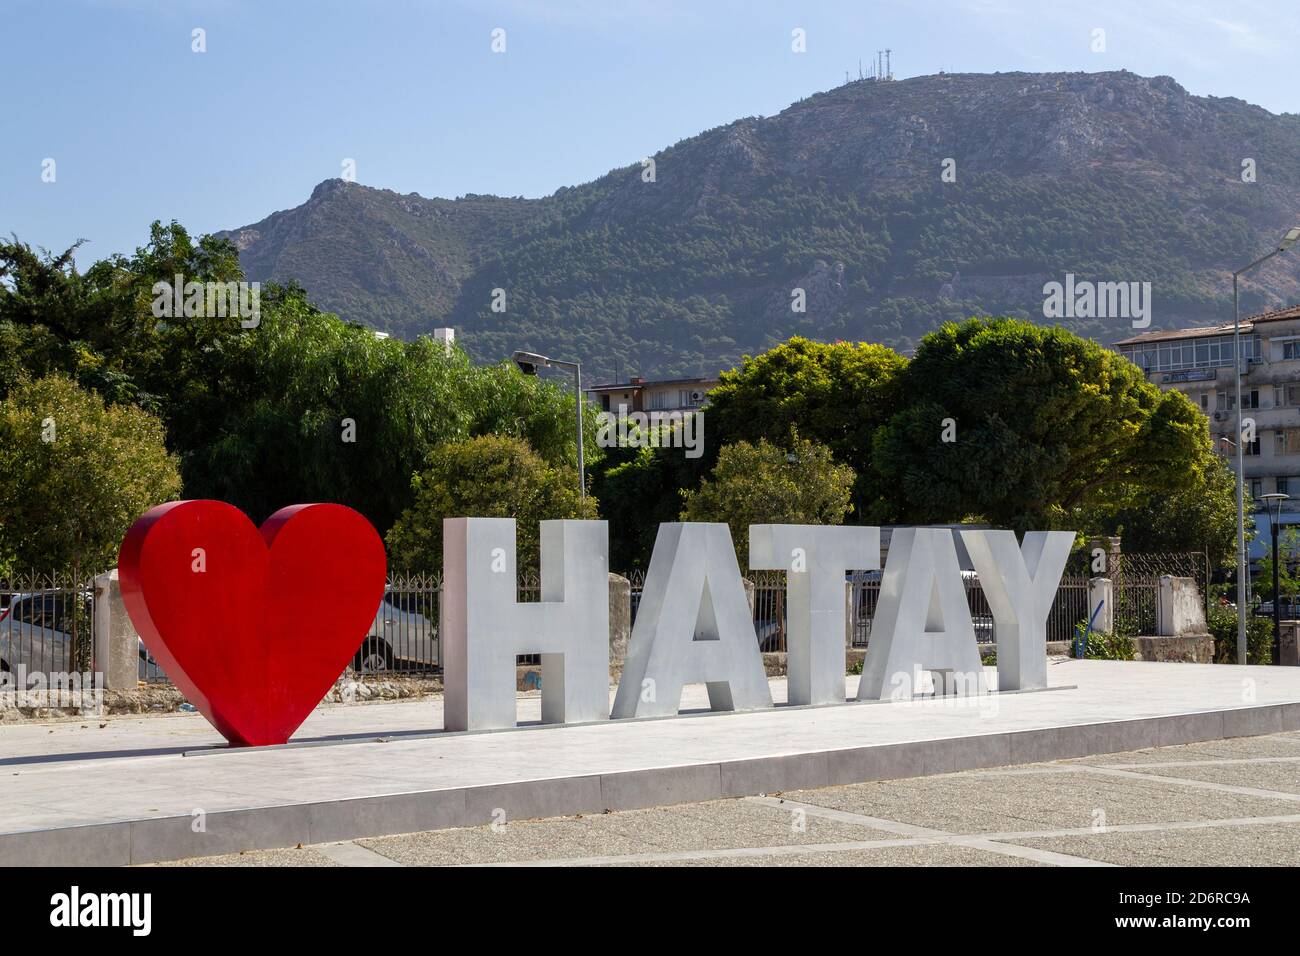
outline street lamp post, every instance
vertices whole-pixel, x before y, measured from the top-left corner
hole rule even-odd
[[[1242,390],[1242,362],[1238,286],[1238,277],[1277,255],[1286,251],[1300,239],[1300,226],[1290,228],[1275,249],[1233,273],[1235,396],[1237,419],[1236,450],[1237,464],[1237,563],[1238,627],[1238,663],[1245,665],[1247,657],[1246,617],[1248,564],[1244,530],[1244,502],[1245,498]]]
[[[585,465],[583,441],[583,402],[581,382],[581,367],[580,362],[553,359],[539,354],[523,351],[515,351],[511,358],[525,375],[536,375],[538,368],[553,367],[572,371],[574,376],[577,434],[578,466],[581,496],[585,499]]]
[[[1273,633],[1271,649],[1271,663],[1276,664],[1280,663],[1280,620],[1279,565],[1279,526],[1282,502],[1289,499],[1289,495],[1281,493],[1261,495],[1259,500],[1264,502],[1269,517],[1272,549],[1272,599]]]

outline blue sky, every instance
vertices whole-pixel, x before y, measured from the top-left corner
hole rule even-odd
[[[743,116],[775,114],[799,97],[834,86],[888,45],[898,78],[936,72],[1111,70],[1171,75],[1195,94],[1238,97],[1276,112],[1300,112],[1300,5],[1293,0],[1089,0],[804,0],[477,0],[0,0],[0,56],[11,93],[0,132],[0,231],[55,250],[88,238],[79,262],[130,250],[144,240],[151,219],[177,219],[197,233],[244,225],[304,201],[320,180],[340,175],[344,159],[355,159],[358,182],[405,192],[451,197],[469,192],[537,196],[594,178],[688,136]],[[793,29],[806,30],[807,53],[791,52]],[[492,30],[505,29],[506,52],[492,53]],[[205,30],[207,53],[192,52],[193,29]],[[41,181],[45,159],[55,159],[55,182]],[[1094,29],[1105,30],[1105,52],[1092,51]]]

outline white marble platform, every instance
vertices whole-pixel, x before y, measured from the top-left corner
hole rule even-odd
[[[442,733],[440,700],[319,707],[288,747],[230,751],[198,715],[109,719],[102,730],[96,721],[0,726],[0,864],[121,864],[484,823],[494,820],[586,813],[935,773],[1300,729],[1300,668],[1052,660],[1047,691],[995,695],[967,702],[870,703],[553,727],[473,734]],[[537,719],[536,694],[519,698],[520,720]],[[701,687],[684,695],[684,707],[704,705]],[[784,681],[773,681],[773,698],[784,700]],[[855,691],[857,677],[848,677],[845,696]],[[205,830],[195,833],[198,810]]]

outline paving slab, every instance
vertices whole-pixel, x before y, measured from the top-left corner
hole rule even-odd
[[[1300,755],[1293,759],[1273,758],[1271,763],[1259,760],[1235,762],[1203,762],[1196,766],[1167,762],[1153,766],[1139,765],[1133,768],[1137,772],[1159,778],[1164,776],[1188,780],[1193,780],[1239,788],[1263,789],[1291,794],[1300,802]]]
[[[1049,665],[1049,690],[953,702],[870,703],[599,723],[470,734],[439,732],[440,704],[432,700],[320,707],[286,748],[214,749],[214,734],[194,717],[116,719],[103,729],[96,725],[0,727],[0,837],[0,863],[135,863],[491,823],[498,809],[509,819],[630,809],[759,793],[925,775],[1219,739],[1235,735],[1300,731],[1300,668],[1061,660]],[[527,721],[537,697],[524,695],[518,706]],[[702,703],[701,688],[683,696],[687,708]],[[784,699],[784,681],[773,681],[773,697]],[[857,677],[846,678],[846,696],[856,689]]]
[[[1300,865],[1300,823],[1285,825],[1241,827],[1204,827],[1192,829],[1139,832],[1116,832],[1049,838],[1017,838],[1016,844],[1135,866],[1189,866],[1232,867],[1278,866],[1293,867]]]
[[[1030,860],[1011,857],[976,848],[950,845],[926,846],[894,846],[863,850],[850,850],[831,853],[809,854],[788,853],[655,861],[635,861],[601,865],[648,867],[688,866],[701,867],[730,867],[737,866],[760,867],[862,867],[1011,866],[1039,866],[1043,864]]]
[[[1221,819],[1227,817],[1264,817],[1300,813],[1300,803],[1283,798],[1193,789],[1154,774],[1117,778],[1073,771],[1069,773],[968,774],[866,784],[805,792],[797,791],[782,794],[785,798],[858,814],[889,819],[927,828],[970,833],[1092,827],[1100,824],[1121,825]]]
[[[574,859],[693,850],[710,850],[890,839],[891,833],[855,824],[802,816],[796,821],[788,811],[734,800],[548,820],[505,822],[495,827],[461,828],[357,841],[364,847],[406,865],[443,865],[526,862],[559,858]]]

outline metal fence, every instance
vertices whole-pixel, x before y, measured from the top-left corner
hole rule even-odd
[[[1150,560],[1160,567],[1159,556],[1138,555],[1128,566],[1128,573],[1115,581],[1115,617],[1117,629],[1132,634],[1155,634],[1157,625],[1158,576],[1144,572]],[[785,574],[777,571],[751,571],[748,576],[753,595],[753,623],[762,651],[786,651],[787,630]],[[1072,572],[1074,564],[1061,579],[1046,624],[1046,639],[1050,642],[1073,642],[1076,625],[1089,619],[1089,576]],[[880,592],[881,571],[851,573],[846,580],[851,647],[866,647]],[[996,643],[991,609],[976,574],[964,572],[963,581],[977,641],[984,646]],[[1199,555],[1179,555],[1160,573],[1196,577],[1182,572],[1197,567]],[[640,571],[629,574],[633,622],[639,606],[645,575]]]
[[[1134,552],[1117,555],[1106,575],[1117,581],[1127,579],[1138,581],[1155,580],[1164,575],[1194,578],[1203,596],[1207,594],[1211,569],[1208,555],[1204,552]]]
[[[442,659],[438,629],[440,618],[442,574],[391,576],[374,623],[351,665],[353,672],[368,674],[382,673],[415,674],[435,672],[441,669]],[[540,600],[541,589],[540,578],[536,571],[526,570],[519,574],[516,595],[519,602],[535,602]],[[540,664],[540,655],[520,655],[516,661],[522,665]]]
[[[31,573],[0,581],[0,670],[17,672],[20,666],[30,675],[93,671],[97,596],[93,578],[76,583],[69,575]],[[425,673],[440,670],[441,658],[438,625],[442,581],[439,575],[395,575],[390,580],[371,626],[347,669],[357,673]],[[150,683],[168,683],[167,675],[141,642],[138,647],[138,680]],[[526,578],[521,581],[519,600],[537,600],[539,590],[537,580]]]
[[[389,673],[417,674],[438,670],[441,666],[441,649],[438,632],[442,583],[441,574],[391,575],[375,618],[349,668],[354,672],[366,674]]]
[[[76,580],[69,574],[28,572],[0,582],[0,670],[17,673],[21,667],[29,674],[66,674],[93,672],[93,629],[95,598],[93,582],[89,580]]]
[[[1076,636],[1075,631],[1076,625],[1089,619],[1092,610],[1089,606],[1089,579],[1083,576],[1064,575],[1059,585],[1047,620],[1046,631],[1046,639],[1050,642],[1073,642]]]
[[[638,569],[624,575],[630,583],[630,620],[634,623],[638,612],[645,580],[645,572]]]
[[[0,581],[0,670],[16,670],[20,664],[30,673],[72,673],[93,670],[96,591],[92,577],[75,582],[69,575],[31,573]],[[442,581],[440,574],[392,575],[373,623],[347,670],[357,673],[419,674],[440,671],[442,663],[439,633]],[[1127,634],[1154,634],[1157,627],[1158,578],[1162,573],[1193,577],[1204,592],[1209,573],[1202,554],[1124,554],[1113,570],[1116,629]],[[785,651],[787,646],[787,601],[784,572],[760,571],[749,573],[753,598],[753,620],[760,647],[766,651]],[[1088,577],[1073,560],[1059,586],[1047,623],[1048,641],[1072,641],[1075,625],[1088,619]],[[846,581],[851,646],[866,647],[879,596],[881,574],[877,572],[853,572]],[[977,576],[968,572],[963,575],[967,599],[978,642],[986,645],[995,641],[992,616]],[[541,588],[537,572],[522,572],[516,596],[520,602],[539,601]],[[165,682],[166,675],[140,644],[139,680]],[[632,620],[636,619],[644,586],[644,571],[630,573]],[[519,656],[520,664],[539,664],[539,655]]]
[[[850,613],[851,643],[853,647],[861,648],[867,646],[873,617],[879,600],[881,571],[868,572],[855,572],[850,575],[848,584]],[[973,573],[963,573],[963,582],[968,606],[977,641],[983,645],[995,642],[992,613],[978,580]]]
[[[1157,634],[1158,625],[1158,603],[1159,577],[1140,577],[1127,574],[1114,580],[1113,595],[1115,604],[1113,621],[1116,633],[1133,636]]]

